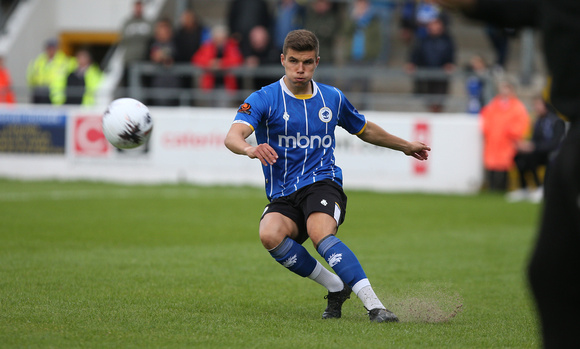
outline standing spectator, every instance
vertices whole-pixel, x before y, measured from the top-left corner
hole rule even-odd
[[[122,27],[121,34],[121,39],[120,46],[125,49],[124,58],[124,71],[123,84],[127,86],[127,70],[132,63],[146,60],[148,55],[147,51],[149,42],[152,35],[153,29],[152,23],[144,18],[143,13],[143,1],[138,0],[133,2],[133,12],[131,17],[125,21]]]
[[[565,127],[564,123],[553,111],[549,109],[544,101],[541,97],[536,97],[533,103],[536,119],[534,126],[531,140],[523,140],[517,143],[517,153],[515,157],[515,161],[518,170],[520,189],[508,193],[507,199],[511,202],[525,200],[527,199],[536,203],[540,202],[543,196],[543,182],[538,173],[539,166],[545,166],[547,167],[565,134]],[[531,173],[535,186],[535,190],[529,191],[525,175]]]
[[[265,0],[234,0],[229,4],[227,19],[228,17],[228,26],[232,37],[239,42],[240,48],[242,53],[246,58],[251,52],[249,36],[251,30],[257,26],[262,26],[270,30],[272,25],[272,20],[269,8]]]
[[[405,44],[410,44],[413,40],[417,29],[416,12],[416,7],[417,5],[416,0],[403,0],[403,3],[401,4],[399,24],[400,36]]]
[[[353,5],[347,22],[345,26],[345,35],[347,39],[346,47],[349,64],[353,67],[362,66],[369,66],[377,63],[381,49],[380,44],[381,30],[380,26],[381,22],[372,7],[369,0],[356,0]],[[363,73],[358,77],[350,79],[349,84],[349,88],[352,92],[356,90],[360,92],[363,100],[359,101],[361,108],[370,108],[367,98],[370,87],[370,75]]]
[[[206,91],[225,88],[230,93],[238,89],[238,82],[236,77],[227,70],[233,68],[243,65],[244,61],[237,41],[228,36],[228,32],[226,27],[218,25],[212,28],[211,39],[205,42],[192,58],[193,65],[206,69],[201,78],[201,87]]]
[[[391,23],[393,15],[393,12],[396,7],[395,0],[372,0],[371,3],[378,16],[381,23],[380,27],[381,29],[381,39],[380,43],[381,51],[379,55],[380,61],[387,63],[389,59],[391,44]]]
[[[180,88],[180,77],[171,73],[166,70],[173,65],[175,61],[176,49],[173,37],[173,31],[171,23],[168,19],[161,19],[155,24],[154,38],[149,50],[150,54],[150,61],[159,65],[156,72],[152,75],[151,82],[151,86],[154,90],[154,96],[150,102],[152,105],[165,106],[175,106],[179,104],[178,97],[175,92],[167,89],[171,89]]]
[[[274,38],[275,46],[281,53],[284,42],[286,36],[290,31],[303,28],[304,27],[305,9],[294,0],[279,0],[276,9],[274,28]]]
[[[4,57],[0,55],[0,103],[8,104],[12,104],[16,102],[16,100],[12,88],[12,83],[11,76],[9,70],[5,67],[4,62]]]
[[[27,72],[27,81],[32,93],[32,103],[39,104],[59,103],[57,96],[58,92],[53,86],[59,83],[60,79],[65,78],[72,69],[74,62],[65,53],[58,49],[58,41],[54,39],[49,39],[45,45],[45,51],[38,56],[34,61],[29,64]]]
[[[69,104],[81,104],[85,106],[90,106],[95,104],[95,95],[102,78],[102,73],[98,65],[94,64],[89,51],[85,49],[81,49],[76,54],[76,68],[66,77],[61,79],[61,83],[58,87],[59,101],[58,105],[62,103]]]
[[[380,22],[372,8],[369,0],[356,0],[353,5],[348,22],[346,25],[346,31],[349,42],[346,46],[348,50],[350,62],[356,64],[370,64],[375,63],[379,56],[380,50]]]
[[[336,5],[329,0],[314,0],[309,5],[306,11],[305,24],[305,28],[313,32],[319,39],[319,56],[330,65],[336,64],[335,44],[340,26]]]
[[[528,130],[530,122],[528,113],[523,103],[516,97],[514,85],[505,80],[499,83],[497,96],[493,98],[491,102],[482,109],[481,114],[481,122],[484,144],[484,166],[486,173],[486,178],[488,186],[491,191],[505,191],[507,188],[507,177],[508,171],[514,166],[514,160],[517,150],[517,143],[521,141]]]
[[[504,70],[507,62],[509,51],[509,44],[510,38],[516,35],[516,31],[512,28],[504,28],[492,25],[485,25],[485,33],[488,39],[494,50],[496,58],[494,65],[494,68]]]
[[[453,40],[446,30],[443,22],[440,18],[436,18],[427,24],[427,36],[423,38],[417,37],[416,42],[411,51],[410,59],[406,66],[407,73],[414,73],[417,68],[423,69],[442,70],[447,74],[435,77],[418,77],[415,81],[415,93],[422,94],[432,95],[427,101],[428,107],[431,112],[442,112],[444,99],[448,92],[449,79],[447,75],[453,71],[455,67],[454,63],[455,57],[455,45]]]
[[[256,26],[251,30],[249,38],[251,51],[249,56],[245,57],[245,65],[249,68],[256,68],[259,66],[279,64],[280,62],[280,53],[274,47],[267,29],[262,26]],[[253,84],[252,88],[256,89],[269,84],[279,79],[274,76],[272,77],[255,77],[253,80]]]
[[[467,76],[466,83],[466,87],[468,98],[468,104],[467,111],[472,114],[479,114],[481,108],[487,104],[496,95],[495,84],[492,73],[482,56],[478,55],[475,55],[471,57],[468,67],[466,69]]]
[[[174,38],[176,50],[175,58],[175,62],[190,62],[194,54],[199,48],[204,39],[209,35],[198,19],[194,11],[190,9],[188,9],[181,14],[180,21],[180,25],[176,33]]]

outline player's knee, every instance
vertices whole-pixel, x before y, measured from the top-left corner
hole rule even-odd
[[[298,236],[298,229],[295,223],[290,219],[278,213],[271,213],[264,216],[261,221],[260,224],[259,234],[261,242],[266,249],[270,250],[276,247],[287,237],[292,238]]]
[[[283,241],[286,236],[280,229],[264,228],[260,228],[259,236],[262,244],[265,248],[269,250],[273,249],[279,245]]]

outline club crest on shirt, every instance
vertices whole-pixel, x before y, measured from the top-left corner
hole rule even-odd
[[[248,103],[243,103],[238,110],[238,113],[242,113],[250,115],[251,113],[250,108],[251,110],[251,105]]]
[[[332,117],[332,111],[330,108],[326,107],[322,107],[319,111],[319,117],[322,122],[327,123],[331,121]]]

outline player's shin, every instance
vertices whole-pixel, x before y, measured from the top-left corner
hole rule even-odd
[[[366,275],[360,263],[352,251],[339,239],[333,235],[329,235],[320,242],[317,249],[319,253],[329,264],[343,281],[352,287],[353,292],[359,297],[368,310],[379,308],[386,309],[374,292]]]
[[[276,261],[291,271],[303,277],[307,277],[311,275],[317,266],[317,261],[308,252],[304,247],[288,237],[286,237],[278,246],[271,250],[269,252]]]

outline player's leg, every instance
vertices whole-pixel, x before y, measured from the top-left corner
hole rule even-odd
[[[396,316],[390,312],[386,313],[386,309],[375,294],[365,273],[360,263],[352,251],[339,239],[335,236],[339,225],[344,221],[347,199],[341,187],[331,182],[313,184],[310,191],[306,196],[304,211],[307,218],[306,226],[310,238],[313,242],[319,253],[329,264],[338,275],[348,286],[346,290],[352,289],[370,312],[371,318],[376,321],[396,321]],[[338,312],[340,315],[340,308],[346,299],[345,297],[338,306]],[[375,313],[381,314],[377,317]],[[334,296],[329,293],[329,297]],[[331,302],[329,298],[329,308]]]
[[[264,215],[260,223],[259,234],[262,244],[276,261],[291,271],[301,276],[306,277],[310,275],[315,269],[317,262],[307,251],[304,247],[295,241],[298,236],[298,226],[293,220],[277,212],[271,212]]]
[[[369,316],[372,321],[381,322],[387,322],[398,321],[397,317],[391,312],[386,309],[375,293],[360,263],[355,255],[340,239],[335,236],[337,229],[337,223],[333,217],[325,213],[319,212],[314,212],[309,217],[307,221],[307,229],[314,244],[320,254],[363,303],[364,307],[369,311]]]
[[[580,122],[571,124],[569,132],[561,147],[560,152],[546,174],[544,204],[540,231],[528,269],[528,276],[540,315],[545,348],[566,348],[579,347],[580,341],[577,332],[580,327],[580,318],[577,313],[580,308],[580,281],[578,277],[580,270]]]
[[[271,212],[263,216],[260,225],[260,238],[262,243],[276,261],[291,271],[303,277],[307,277],[320,284],[326,288],[329,292],[336,292],[343,289],[343,283],[340,278],[325,268],[322,264],[312,257],[304,247],[300,244],[303,240],[300,236],[300,230],[297,223],[292,219],[279,212]],[[280,210],[285,211],[287,215],[293,216],[291,208],[284,206],[279,205],[273,206],[275,210]]]

